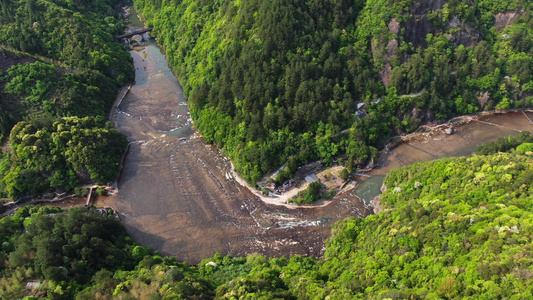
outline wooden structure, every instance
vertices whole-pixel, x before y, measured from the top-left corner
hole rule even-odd
[[[90,204],[90,202],[93,190],[93,188],[95,187],[91,186],[88,193],[86,203],[87,206],[91,205]]]

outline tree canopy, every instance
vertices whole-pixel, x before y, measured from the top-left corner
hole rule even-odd
[[[131,58],[121,45],[114,40],[113,35],[123,32],[123,20],[114,9],[115,1],[107,0],[99,1],[22,0],[18,1],[1,1],[0,16],[0,141],[9,138],[9,149],[2,156],[0,172],[0,196],[14,198],[51,191],[67,191],[82,183],[106,183],[115,179],[122,154],[126,146],[125,136],[112,128],[104,119],[114,100],[119,86],[132,81],[134,76]]]
[[[50,125],[41,123],[20,121],[11,131],[10,142],[11,155],[8,159],[11,163],[11,167],[5,171],[5,176],[1,181],[7,195],[13,199],[28,194],[38,194],[50,190],[70,190],[82,183],[90,183],[105,184],[115,179],[123,152],[127,143],[125,136],[112,127],[111,123],[105,121],[103,117],[64,117]]]

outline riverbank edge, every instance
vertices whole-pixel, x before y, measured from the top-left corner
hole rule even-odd
[[[473,120],[479,119],[480,117],[509,112],[524,111],[523,109],[511,109],[507,110],[496,110],[480,112],[473,114],[455,117],[443,123],[432,126],[427,124],[419,126],[413,133],[402,136],[395,136],[390,138],[384,148],[378,152],[378,156],[386,155],[389,151],[402,143],[426,136],[436,131],[445,129],[451,127],[460,126]],[[289,203],[287,197],[270,197],[264,195],[245,180],[236,172],[233,162],[219,150],[226,160],[229,161],[231,168],[228,174],[242,186],[246,188],[263,202],[268,205],[283,206],[290,209],[297,209],[302,208],[306,209],[324,207],[336,200],[341,195],[354,189],[358,186],[359,182],[353,179],[347,180],[340,191],[330,200],[320,200],[314,204],[298,205]],[[133,85],[129,85],[123,94],[125,86],[121,88],[113,105],[108,117],[114,125],[113,119],[113,114]],[[361,202],[365,203],[365,206],[369,206],[375,211],[380,209],[379,199],[366,203],[361,198],[356,196]],[[166,49],[158,43],[157,38],[153,37],[156,43],[161,50],[163,55],[165,55]],[[169,68],[178,82],[180,82],[180,78],[176,74],[173,69],[169,65]],[[193,120],[192,128],[199,136],[203,138],[202,134],[194,127],[194,122]],[[126,149],[121,162],[121,169],[128,149]],[[141,15],[137,13],[138,18],[146,25]],[[377,164],[368,170],[369,171],[380,166]],[[298,191],[305,189],[307,185],[303,185]],[[120,180],[120,170],[116,182]],[[331,167],[324,169],[327,170],[331,169]]]
[[[533,113],[533,108],[525,108],[523,109],[493,110],[480,112],[473,114],[465,115],[452,118],[444,123],[431,126],[429,125],[422,125],[413,133],[403,136],[395,136],[390,138],[384,149],[378,152],[378,156],[387,155],[387,153],[396,147],[404,143],[407,143],[414,140],[422,138],[426,138],[438,131],[443,131],[449,128],[453,128],[461,126],[471,122],[480,120],[491,116],[510,113],[523,112],[533,126],[533,122],[525,112]],[[380,203],[381,195],[383,194],[379,194],[370,201],[370,205],[376,215],[383,210]],[[382,193],[387,190],[384,184],[381,188]],[[379,168],[379,160],[373,168]],[[358,198],[363,201],[361,198],[356,196]]]
[[[115,121],[116,121],[113,115],[122,102],[123,100],[131,89],[131,88],[133,84],[127,84],[121,87],[120,87],[115,97],[115,99],[112,105],[107,114],[107,119],[112,123],[113,127],[116,127]]]
[[[4,203],[3,206],[6,207],[6,211],[0,214],[0,219],[4,217],[12,214],[21,207],[33,204],[40,204],[44,203],[48,204],[52,204],[56,202],[68,200],[79,196],[73,193],[69,194],[65,193],[59,194],[53,192],[51,196],[49,193],[26,198],[30,201],[24,201],[25,197],[23,197],[15,201]],[[113,114],[132,87],[132,84],[127,84],[121,87],[120,87],[116,95],[113,103],[107,114],[107,120],[116,128],[113,116]],[[131,145],[131,142],[129,142],[123,153],[115,181],[108,185],[103,185],[101,186],[118,192],[118,181],[120,177],[123,166],[123,163]],[[81,185],[80,188],[86,188],[88,185]]]
[[[522,109],[494,110],[478,112],[478,113],[471,114],[459,116],[450,119],[443,123],[431,126],[426,124],[427,125],[422,125],[418,128],[413,133],[403,136],[399,136],[391,137],[390,141],[395,138],[401,138],[402,142],[408,142],[419,137],[433,133],[438,130],[444,130],[448,128],[453,128],[456,126],[460,126],[470,122],[480,120],[484,118],[500,114],[503,114],[519,112],[528,112],[533,113],[533,108],[524,108]],[[526,115],[526,116],[533,125],[533,123],[530,118]],[[419,131],[424,130],[423,133]]]
[[[401,136],[394,136],[390,138],[384,148],[378,152],[378,157],[385,155],[390,151],[401,144],[421,138],[426,138],[437,131],[442,131],[449,128],[453,128],[484,118],[499,114],[503,114],[517,112],[529,112],[533,113],[533,109],[527,108],[525,109],[519,109],[497,110],[485,111],[472,114],[455,117],[448,120],[443,123],[435,125],[429,125],[427,124],[419,126],[413,133]],[[305,208],[315,208],[324,207],[336,200],[338,196],[344,192],[348,192],[356,188],[360,182],[359,181],[349,180],[346,185],[349,188],[340,190],[333,199],[327,201],[323,200],[321,204],[317,204],[301,205],[291,204],[278,200],[280,198],[264,196],[241,177],[235,170],[233,163],[227,158],[231,163],[231,172],[236,181],[242,186],[246,188],[266,204],[282,206],[292,209]],[[381,211],[380,198],[380,194],[367,204],[373,209],[375,215]],[[379,163],[376,163],[374,167],[369,170],[379,168]],[[355,195],[360,201],[364,202],[364,200]],[[304,190],[305,186],[300,189]],[[197,131],[200,136],[202,134]],[[324,170],[332,168],[330,167]]]

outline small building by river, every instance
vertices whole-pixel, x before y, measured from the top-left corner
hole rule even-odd
[[[314,174],[309,174],[304,177],[304,178],[306,181],[307,182],[310,184],[319,180],[319,178]]]

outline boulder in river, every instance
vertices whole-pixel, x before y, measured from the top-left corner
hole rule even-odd
[[[445,134],[450,135],[454,133],[455,133],[455,129],[453,127],[449,127],[444,130]]]
[[[138,43],[142,42],[143,40],[143,39],[142,35],[136,34],[138,35],[134,35],[132,38],[132,40],[137,42]]]

